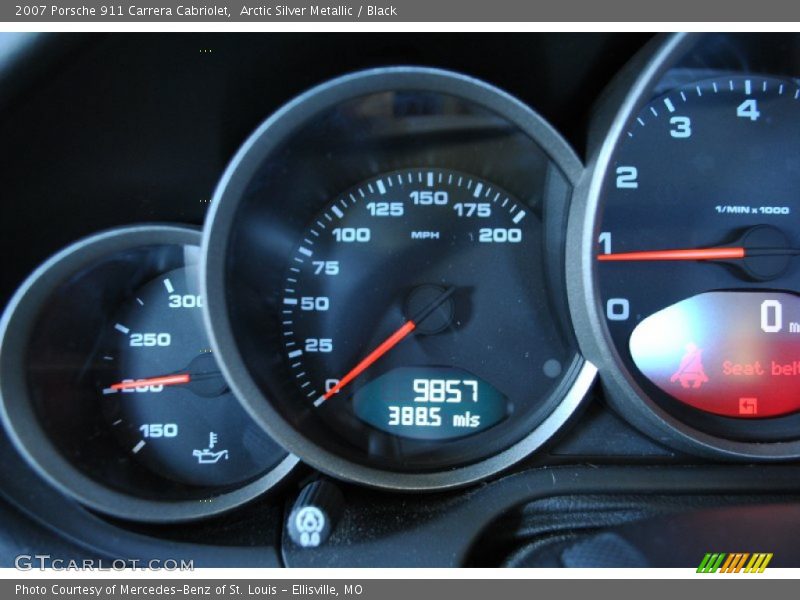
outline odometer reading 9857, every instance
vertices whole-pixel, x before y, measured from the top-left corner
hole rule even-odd
[[[393,434],[410,438],[443,440],[461,437],[489,428],[505,418],[507,409],[507,399],[487,382],[463,370],[451,368],[421,367],[398,367],[365,385],[354,394],[353,401],[356,415],[374,427]]]

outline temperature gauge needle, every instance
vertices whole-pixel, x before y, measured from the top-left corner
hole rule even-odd
[[[456,288],[451,286],[445,290],[431,302],[388,337],[354,367],[334,386],[314,402],[315,407],[319,406],[346,386],[415,330],[418,324],[426,318],[452,295]]]
[[[189,391],[201,397],[216,397],[226,393],[229,389],[210,352],[202,352],[185,367],[180,370],[181,372],[146,378],[128,379],[115,383],[106,389],[105,393],[110,393],[132,389],[156,386],[171,386],[186,385]]]
[[[190,383],[191,379],[190,374],[177,374],[173,375],[163,376],[141,379],[123,381],[110,386],[110,390],[118,391],[140,387],[153,386],[160,385],[164,386],[169,385],[178,385]]]

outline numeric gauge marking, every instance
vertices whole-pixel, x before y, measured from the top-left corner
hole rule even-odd
[[[202,316],[197,267],[200,231],[173,225],[142,225],[109,230],[76,242],[48,260],[24,282],[0,322],[0,415],[20,451],[37,473],[64,493],[99,512],[129,520],[152,522],[177,522],[201,518],[229,510],[268,490],[291,471],[296,462],[252,421],[232,395],[211,351]]]
[[[285,347],[301,391],[306,398],[313,399],[313,406],[320,406],[414,329],[415,323],[410,318],[399,322],[399,328],[368,354],[365,347],[361,362],[354,356],[355,368],[340,372],[319,373],[316,357],[337,353],[336,336],[327,334],[299,336],[297,331],[305,331],[314,316],[337,309],[331,305],[342,300],[329,295],[313,294],[298,296],[298,289],[322,289],[322,281],[351,276],[355,269],[360,246],[380,245],[391,236],[397,244],[423,246],[432,243],[464,244],[478,246],[486,244],[517,244],[523,241],[523,229],[518,226],[527,214],[527,209],[490,184],[460,173],[415,170],[384,175],[346,192],[323,211],[296,249],[286,279],[286,295],[282,299],[282,322]],[[339,249],[354,248],[340,255]],[[330,224],[327,228],[322,224],[323,219]]]
[[[437,70],[404,68],[367,71],[327,83],[299,98],[258,129],[233,161],[213,206],[205,246],[209,322],[218,348],[239,348],[224,355],[225,368],[242,376],[234,384],[243,402],[267,430],[310,464],[334,475],[382,487],[420,490],[460,485],[498,471],[538,447],[575,408],[595,369],[581,358],[570,330],[562,266],[565,203],[581,169],[575,156],[551,128],[520,102],[475,80]],[[265,278],[256,263],[285,265],[282,278]],[[272,233],[279,244],[261,244]]]
[[[135,297],[119,310],[120,317],[109,342],[117,351],[103,353],[114,358],[116,380],[102,384],[102,394],[106,399],[105,409],[121,441],[139,461],[168,478],[194,485],[229,485],[247,480],[258,475],[271,460],[268,452],[273,443],[257,430],[238,405],[209,350],[201,319],[202,298],[197,291],[197,269],[192,266],[172,271],[150,282],[137,291]],[[122,345],[117,342],[121,333],[125,341]]]
[[[781,385],[765,365],[786,365],[788,356],[800,347],[800,342],[792,343],[790,334],[772,336],[760,327],[759,306],[778,297],[796,313],[792,295],[800,294],[800,276],[795,258],[800,254],[800,242],[793,221],[800,207],[796,191],[800,183],[800,163],[796,158],[800,128],[800,90],[795,83],[766,77],[738,76],[715,79],[685,86],[655,100],[638,114],[621,145],[605,187],[606,199],[597,256],[599,283],[611,337],[627,368],[659,403],[709,431],[756,439],[772,429],[763,417],[782,417],[798,411],[799,404],[781,391],[788,381],[779,367]],[[751,421],[747,427],[717,417]],[[715,322],[722,328],[713,335],[706,327]],[[654,335],[662,352],[656,350]]]

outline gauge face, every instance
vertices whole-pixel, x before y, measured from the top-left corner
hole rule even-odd
[[[488,436],[521,421],[536,423],[575,354],[550,319],[549,299],[541,284],[541,219],[504,190],[485,180],[452,170],[412,169],[382,174],[336,196],[310,223],[289,262],[281,310],[285,360],[297,383],[290,405],[319,412],[319,418],[374,461],[414,466],[446,464],[453,456],[478,458],[493,444],[477,442],[472,436]]]
[[[767,77],[743,76],[713,79],[687,85],[658,98],[642,109],[622,138],[603,189],[603,209],[596,260],[602,310],[613,343],[627,370],[655,402],[700,430],[737,439],[765,441],[798,435],[789,425],[800,407],[800,372],[795,361],[800,351],[798,315],[800,278],[797,261],[800,245],[796,223],[800,202],[797,191],[800,181],[800,90],[795,82]]]
[[[203,297],[198,288],[199,231],[180,227],[156,225],[111,230],[76,243],[48,261],[28,279],[11,302],[3,318],[0,363],[3,421],[19,449],[38,472],[61,490],[97,510],[119,517],[144,521],[179,521],[198,518],[233,508],[275,485],[297,463],[248,417],[223,378],[210,348],[202,317]]]
[[[245,482],[260,475],[282,453],[276,446],[244,412],[223,378],[209,347],[202,320],[197,266],[190,266],[172,270],[145,284],[116,313],[107,344],[108,348],[98,359],[103,363],[102,402],[110,425],[125,449],[138,461],[168,479],[198,486],[225,486]],[[116,376],[112,383],[105,378],[113,372]]]
[[[562,140],[531,110],[487,84],[449,72],[400,67],[357,73],[319,86],[284,107],[257,130],[231,163],[213,201],[204,243],[206,309],[214,347],[238,397],[274,437],[303,460],[330,474],[375,486],[415,490],[451,487],[484,478],[516,462],[549,440],[576,408],[593,378],[595,369],[579,356],[569,320],[564,273],[565,231],[570,195],[581,166]]]

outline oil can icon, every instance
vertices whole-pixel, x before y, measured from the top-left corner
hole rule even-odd
[[[209,432],[209,443],[207,448],[201,450],[199,449],[193,450],[192,455],[197,458],[198,464],[216,464],[223,458],[228,461],[229,455],[228,450],[223,450],[216,452],[212,452],[218,441],[218,435],[214,432]]]
[[[704,370],[702,359],[702,350],[695,343],[691,342],[684,347],[686,351],[677,370],[671,377],[670,381],[674,383],[679,382],[682,387],[695,389],[699,388],[709,380]]]

